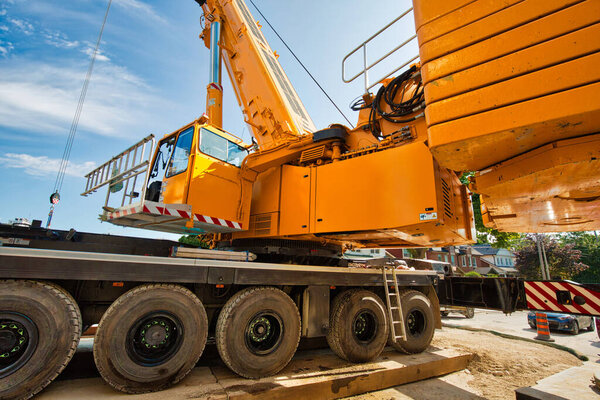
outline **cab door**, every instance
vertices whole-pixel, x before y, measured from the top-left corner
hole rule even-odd
[[[190,172],[193,167],[193,163],[194,159],[192,150],[194,141],[194,125],[181,131],[177,136],[176,142],[164,178],[162,188],[162,202],[166,204],[186,204],[189,190]]]

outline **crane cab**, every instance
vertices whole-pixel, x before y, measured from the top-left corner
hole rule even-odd
[[[201,118],[163,137],[157,144],[153,155],[147,162],[147,172],[140,202],[116,208],[107,207],[108,199],[102,219],[107,220],[114,224],[175,233],[221,233],[239,231],[248,225],[249,201],[243,201],[249,198],[252,184],[242,179],[241,166],[248,153],[247,146],[237,137],[212,125],[203,123]],[[108,167],[113,170],[111,188],[119,187],[119,190],[109,190],[109,194],[120,191],[124,181],[131,180],[135,174],[124,170],[120,166],[115,174],[114,167]],[[136,158],[122,153],[119,158]],[[123,193],[124,198],[135,196],[130,193]],[[119,179],[124,173],[126,178]]]

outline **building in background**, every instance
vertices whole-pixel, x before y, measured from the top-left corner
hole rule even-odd
[[[426,249],[424,257],[425,259],[449,264],[464,273],[471,271],[475,271],[483,275],[514,276],[518,275],[518,271],[514,268],[515,262],[515,255],[511,250],[500,248],[494,248],[490,245],[482,244],[483,245],[440,247]],[[388,249],[387,251],[398,259],[408,259],[415,258],[410,250],[406,249]]]

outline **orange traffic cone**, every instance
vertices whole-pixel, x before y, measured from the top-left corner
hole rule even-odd
[[[533,339],[540,340],[550,342],[555,342],[550,336],[549,326],[546,314],[541,312],[536,312],[536,320],[537,336]]]

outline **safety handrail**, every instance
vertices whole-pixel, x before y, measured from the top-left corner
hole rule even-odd
[[[375,86],[380,82],[419,58],[418,54],[390,72],[386,74],[372,84],[369,84],[368,74],[369,70],[394,53],[417,38],[416,34],[412,36],[381,57],[377,60],[369,65],[367,59],[367,44],[386,30],[411,12],[414,9],[411,7],[366,40],[345,56],[342,62],[342,80],[346,83],[350,83],[360,76],[364,74],[365,88],[365,93],[368,93],[369,89]],[[363,69],[350,78],[346,77],[346,60],[361,49],[363,50]]]

